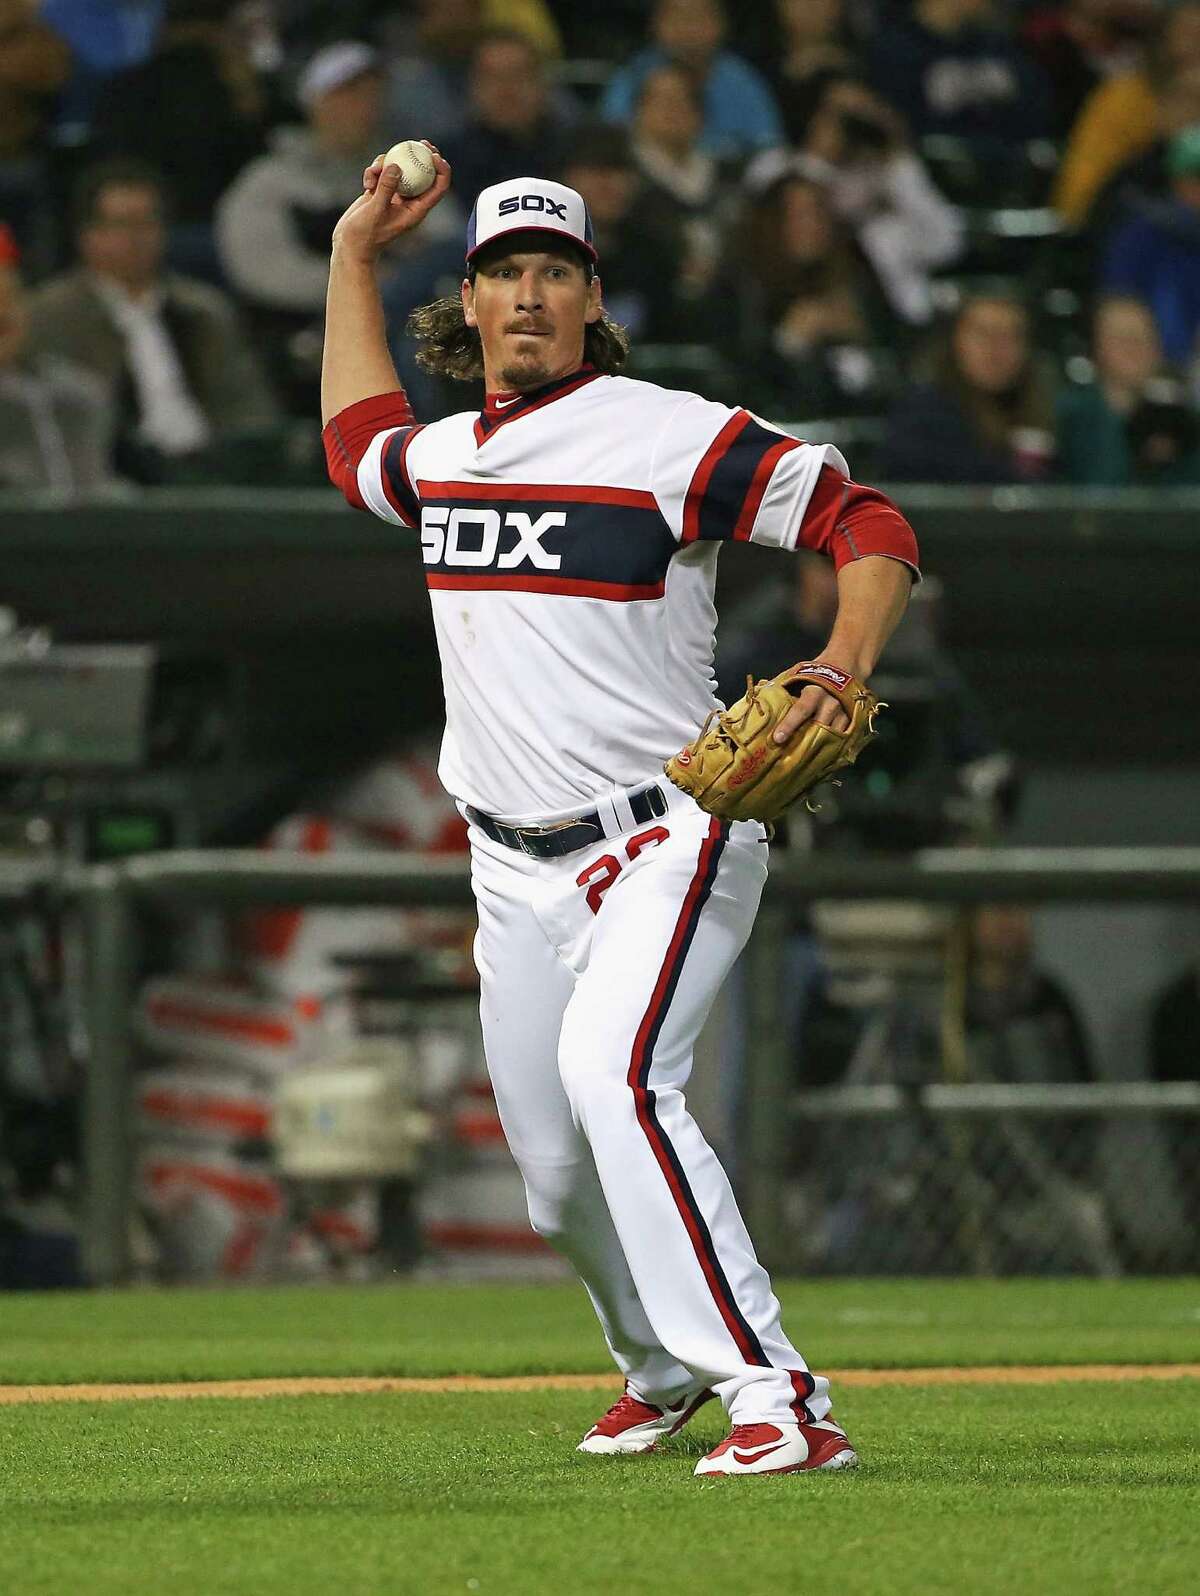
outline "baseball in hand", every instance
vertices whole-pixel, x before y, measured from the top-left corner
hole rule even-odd
[[[413,198],[423,193],[432,186],[436,177],[436,170],[430,150],[424,143],[416,140],[406,140],[393,145],[384,156],[384,167],[395,164],[400,170],[399,193],[407,198]]]

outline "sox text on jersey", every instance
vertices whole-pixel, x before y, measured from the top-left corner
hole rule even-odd
[[[566,814],[597,797],[659,773],[664,760],[691,738],[714,704],[715,576],[721,542],[750,541],[779,548],[820,547],[838,563],[877,551],[915,562],[915,554],[876,504],[874,516],[837,518],[852,490],[887,505],[881,496],[850,483],[846,462],[833,446],[807,444],[740,410],[651,384],[583,369],[530,395],[494,395],[482,414],[463,413],[429,425],[380,426],[361,454],[347,496],[387,521],[418,531],[441,662],[447,721],[439,773],[451,795],[497,817],[521,821]],[[368,429],[382,402],[369,399],[330,423],[335,435]]]

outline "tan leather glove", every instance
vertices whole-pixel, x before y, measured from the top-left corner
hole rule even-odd
[[[706,811],[724,819],[772,822],[819,784],[853,762],[875,734],[875,717],[883,705],[868,688],[830,664],[810,662],[793,667],[769,681],[748,682],[746,695],[724,712],[714,711],[694,741],[665,763],[665,774]],[[840,732],[814,721],[807,722],[783,745],[773,741],[774,730],[793,705],[796,696],[812,683],[822,687],[841,702],[851,724]]]

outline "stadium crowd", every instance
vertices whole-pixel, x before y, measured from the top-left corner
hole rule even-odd
[[[524,171],[559,178],[582,191],[594,216],[607,309],[633,335],[633,373],[748,404],[786,425],[822,421],[861,471],[896,481],[1174,485],[1200,482],[1200,0],[619,0],[597,6],[542,0],[0,0],[0,486],[85,491],[115,484],[319,482],[315,400],[330,231],[374,155],[406,135],[432,138],[454,165],[453,196],[390,253],[383,286],[397,361],[419,414],[433,418],[474,400],[418,371],[403,329],[410,310],[460,281],[465,218],[480,187]]]

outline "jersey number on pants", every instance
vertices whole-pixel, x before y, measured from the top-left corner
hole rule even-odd
[[[598,913],[604,896],[620,873],[622,865],[614,855],[604,855],[587,867],[577,878],[577,885],[581,887],[587,886],[586,902],[593,915]],[[657,845],[669,837],[669,830],[661,826],[654,826],[632,837],[627,844],[625,850],[628,861],[633,862],[646,847]]]

